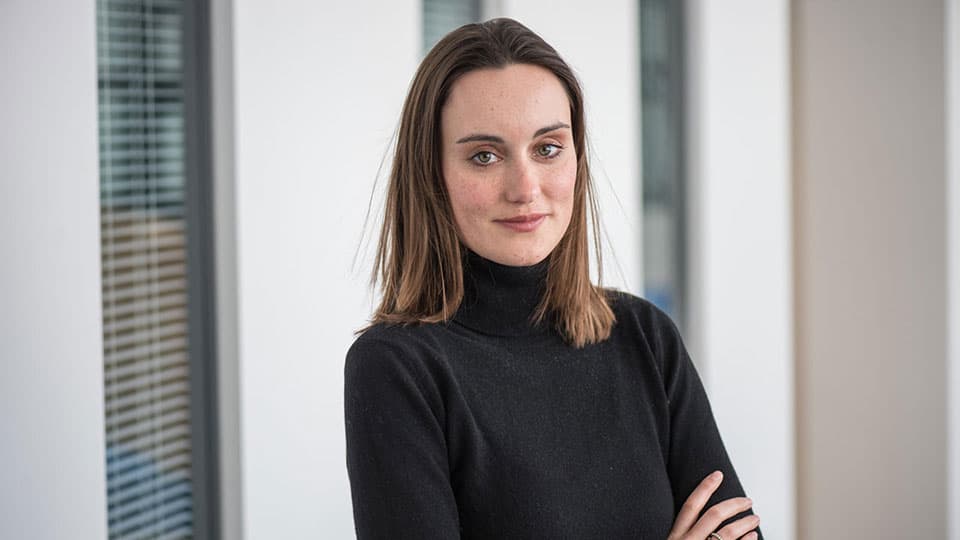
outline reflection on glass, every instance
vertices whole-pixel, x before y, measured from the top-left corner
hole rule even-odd
[[[685,289],[686,285],[683,144],[683,120],[682,3],[668,0],[640,0],[641,99],[642,159],[644,295],[668,313],[682,329],[685,321]]]
[[[102,286],[108,524],[109,538],[192,538],[195,533],[191,444],[188,346],[186,229],[185,220],[184,107],[182,47],[183,0],[97,0],[97,18]]]
[[[480,0],[423,0],[423,49],[424,55],[447,33],[465,24],[479,21],[481,16],[481,5]]]

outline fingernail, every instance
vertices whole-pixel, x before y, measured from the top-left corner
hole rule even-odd
[[[714,480],[718,480],[722,478],[723,474],[722,472],[718,470],[719,471],[715,471],[711,476]]]

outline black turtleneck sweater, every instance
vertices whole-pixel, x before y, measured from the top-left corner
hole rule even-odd
[[[465,297],[451,322],[409,326],[374,325],[357,339],[347,354],[345,370],[345,407],[347,463],[358,539],[480,539],[665,539],[683,502],[703,478],[716,469],[724,472],[724,481],[707,505],[745,494],[725,450],[701,382],[670,319],[649,302],[626,293],[612,293],[612,304],[617,320],[609,340],[579,349],[568,346],[550,325],[531,326],[529,320],[542,294],[547,261],[531,267],[505,267],[470,253],[465,263]]]

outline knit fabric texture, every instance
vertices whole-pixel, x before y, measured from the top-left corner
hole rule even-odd
[[[447,323],[411,325],[376,325],[359,336],[347,354],[345,368],[345,416],[347,463],[358,539],[666,539],[681,506],[700,481],[714,470],[724,471],[724,481],[705,507],[745,493],[725,450],[700,379],[670,318],[648,301],[626,293],[610,292],[617,321],[608,340],[578,349],[567,344],[549,321],[534,326],[530,319],[544,291],[547,261],[531,267],[506,267],[469,252],[464,264],[465,295],[457,314]]]

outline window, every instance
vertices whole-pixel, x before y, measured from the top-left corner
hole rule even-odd
[[[425,54],[445,35],[451,31],[465,24],[479,21],[481,16],[481,4],[479,0],[423,0],[423,44]]]
[[[669,314],[682,329],[685,321],[686,281],[686,227],[683,137],[683,24],[682,3],[665,0],[640,0],[641,97],[642,123],[643,260],[644,295]]]
[[[176,0],[97,0],[103,326],[106,429],[108,528],[110,538],[216,538],[213,488],[216,484],[213,444],[213,360],[212,323],[211,264],[203,255],[211,252],[207,241],[209,208],[203,125],[199,115],[204,111],[202,76],[206,49],[195,31],[205,19],[205,3]]]

